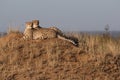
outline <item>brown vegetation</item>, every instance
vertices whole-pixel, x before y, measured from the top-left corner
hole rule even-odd
[[[79,46],[77,47],[70,43],[56,38],[52,39],[40,40],[23,40],[21,39],[23,35],[22,33],[18,32],[13,32],[1,38],[0,39],[0,80],[120,80],[120,39],[114,39],[110,37],[105,37],[101,35],[97,35],[77,34],[70,34],[73,36],[78,38]]]

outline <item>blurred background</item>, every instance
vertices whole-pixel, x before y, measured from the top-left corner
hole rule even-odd
[[[0,32],[6,32],[9,27],[21,29],[19,30],[24,31],[25,25],[24,25],[26,21],[30,21],[34,19],[36,19],[40,20],[40,25],[44,27],[56,26],[57,27],[64,31],[103,31],[105,30],[105,26],[108,25],[110,31],[120,31],[120,8],[120,0],[1,0],[0,3]]]

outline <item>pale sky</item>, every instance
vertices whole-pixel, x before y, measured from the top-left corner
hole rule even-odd
[[[24,30],[25,26],[25,22],[30,21],[36,19],[40,20],[40,25],[44,27],[56,26],[62,30],[67,31],[93,31],[100,30],[98,31],[104,30],[105,25],[108,24],[109,24],[110,28],[110,30],[115,30],[120,31],[120,0],[0,0],[0,31],[6,31],[10,25],[10,27],[16,27],[18,27],[18,25],[21,30]]]

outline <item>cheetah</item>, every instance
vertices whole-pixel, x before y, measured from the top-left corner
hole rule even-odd
[[[66,38],[67,37],[62,36],[55,31],[55,30],[47,28],[42,28],[40,29],[36,30],[38,29],[33,29],[33,38],[34,40],[38,39],[42,40],[47,39],[56,38],[70,42],[75,45],[77,45],[74,41]]]
[[[33,24],[32,22],[26,22],[25,25],[26,26],[25,30],[23,34],[23,36],[24,34],[23,39],[33,39],[33,32],[32,28]]]
[[[26,28],[24,32],[24,39],[33,39],[33,40],[36,40],[39,39],[39,40],[49,39],[49,38],[58,38],[63,40],[65,40],[72,43],[75,45],[77,45],[73,40],[68,39],[65,37],[59,34],[57,31],[55,31],[54,29],[50,29],[50,28],[41,28],[40,27],[38,28],[39,25],[38,24],[35,26],[33,22],[26,22]],[[37,26],[37,27],[36,27]]]
[[[39,25],[39,20],[32,20],[33,24],[33,28],[35,29],[39,29],[44,28]],[[65,37],[65,36],[62,32],[61,30],[54,26],[48,28],[54,30],[59,34],[60,34],[60,35]]]

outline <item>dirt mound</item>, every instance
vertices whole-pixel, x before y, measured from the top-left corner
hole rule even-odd
[[[84,80],[91,80],[95,79],[99,80],[103,79],[110,80],[118,80],[120,79],[119,74],[120,76],[120,63],[119,65],[120,60],[120,56],[118,55],[114,56],[104,55],[101,56],[98,52],[98,54],[90,53],[84,50],[83,48],[74,46],[74,45],[66,41],[61,40],[56,38],[52,39],[40,40],[22,40],[22,34],[20,33],[12,33],[0,38],[0,79],[3,80]]]
[[[15,32],[11,33],[7,35],[0,38],[0,45],[3,46],[7,44],[8,43],[14,42],[14,40],[18,40],[22,38],[23,34],[19,32],[13,33]]]

